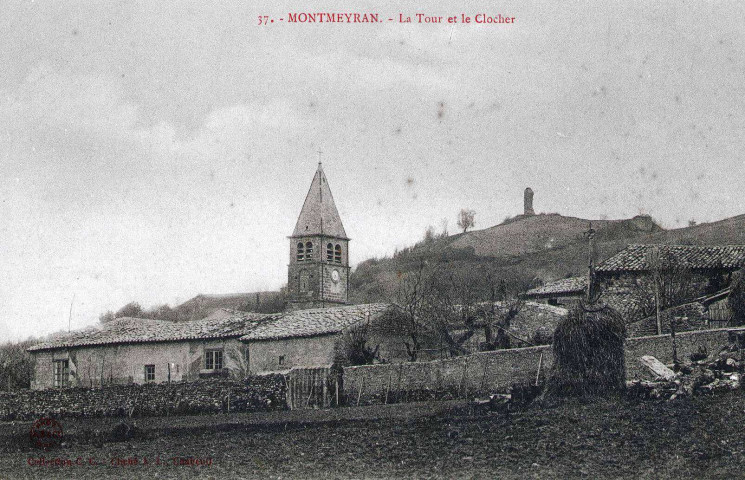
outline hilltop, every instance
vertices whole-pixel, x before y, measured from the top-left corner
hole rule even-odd
[[[432,263],[441,263],[448,272],[459,276],[476,275],[487,270],[504,279],[516,290],[522,290],[536,284],[585,273],[587,266],[587,242],[585,234],[591,224],[596,233],[598,259],[602,261],[633,243],[690,244],[695,245],[718,244],[745,244],[745,214],[715,222],[675,229],[665,230],[648,215],[619,220],[592,220],[553,214],[534,215],[520,215],[495,226],[456,235],[427,239],[388,258],[367,260],[358,265],[351,278],[353,300],[357,302],[380,301],[395,294],[398,274],[410,271],[422,260]]]
[[[203,318],[222,308],[237,310],[260,312],[277,311],[281,308],[281,303],[283,302],[282,293],[278,291],[264,291],[260,292],[237,293],[219,294],[200,294],[190,299],[175,307],[180,320],[193,320]],[[276,302],[280,302],[279,307]]]

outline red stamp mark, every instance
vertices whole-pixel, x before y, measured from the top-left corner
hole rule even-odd
[[[42,448],[46,449],[58,446],[61,442],[63,437],[63,430],[61,425],[57,420],[49,418],[40,418],[32,424],[30,431],[30,440],[33,445],[38,448]]]

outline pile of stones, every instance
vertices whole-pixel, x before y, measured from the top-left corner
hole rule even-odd
[[[676,398],[711,393],[724,390],[736,390],[742,387],[743,370],[745,350],[740,342],[735,342],[724,347],[719,351],[711,355],[703,349],[692,355],[684,362],[677,362],[670,366],[670,375],[664,375],[653,380],[635,380],[627,382],[627,390],[629,395],[643,398],[672,400]]]

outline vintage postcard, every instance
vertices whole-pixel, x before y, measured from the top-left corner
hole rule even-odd
[[[1,0],[0,16],[0,478],[650,478],[739,478],[745,468],[745,161],[745,6],[740,2],[530,1],[318,2]]]

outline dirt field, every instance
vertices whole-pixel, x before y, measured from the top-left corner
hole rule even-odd
[[[219,478],[551,478],[741,478],[745,465],[745,397],[740,391],[721,395],[663,402],[622,399],[597,399],[588,402],[570,401],[560,405],[529,408],[509,415],[478,412],[457,403],[362,407],[319,412],[277,412],[263,416],[249,415],[139,419],[140,433],[132,440],[117,443],[83,438],[97,424],[102,430],[111,429],[111,420],[62,421],[66,425],[66,445],[47,453],[28,447],[27,424],[1,424],[0,436],[4,437],[0,476],[10,478],[208,477]],[[28,465],[41,459],[70,461],[72,465]],[[198,461],[211,463],[207,465],[192,465]]]

